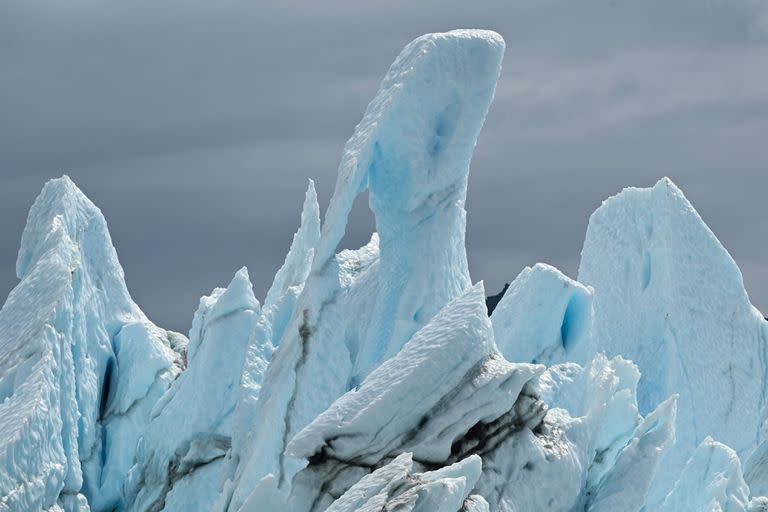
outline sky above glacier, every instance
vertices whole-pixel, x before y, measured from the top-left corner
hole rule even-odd
[[[423,33],[463,27],[494,28],[508,41],[504,71],[473,161],[468,194],[468,253],[473,280],[485,279],[488,292],[498,290],[525,266],[544,260],[575,276],[588,217],[603,199],[627,186],[649,186],[664,175],[674,179],[741,267],[753,304],[768,312],[768,46],[768,4],[760,0],[602,1],[394,2],[219,2],[141,1],[118,5],[80,0],[64,3],[13,0],[0,4],[0,296],[15,286],[14,261],[28,209],[45,180],[67,172],[106,215],[133,296],[152,319],[165,326],[186,331],[200,295],[227,283],[239,266],[248,265],[257,296],[262,297],[284,257],[298,223],[307,176],[315,179],[322,209],[331,195],[341,151],[392,60],[406,43]],[[363,197],[353,212],[344,245],[353,248],[366,242],[374,225]]]

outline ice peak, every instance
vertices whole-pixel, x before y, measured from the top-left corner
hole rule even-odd
[[[493,96],[504,50],[503,38],[494,32],[482,30],[458,30],[421,36],[406,46],[390,68],[377,94],[345,147],[338,172],[336,187],[326,214],[314,268],[321,268],[332,258],[345,231],[346,221],[355,197],[366,188],[371,189],[371,205],[384,246],[390,228],[386,212],[412,212],[420,209],[420,219],[428,216],[431,211],[455,201],[462,207],[466,189],[466,178],[473,149]]]
[[[43,187],[29,212],[26,224],[22,236],[21,247],[18,254],[16,266],[17,277],[22,280],[47,247],[46,241],[54,230],[61,229],[72,241],[78,241],[79,234],[92,219],[96,217],[96,223],[101,222],[106,226],[99,210],[77,187],[66,174],[59,178],[49,180]]]
[[[310,221],[314,223],[314,221],[319,219],[319,208],[314,180],[310,178],[308,180],[308,186],[305,195],[305,199],[302,210],[302,225],[307,224],[308,226]],[[319,231],[319,226],[317,226],[317,227]],[[317,224],[319,224],[318,220]]]
[[[754,354],[764,353],[765,342],[760,333],[761,317],[749,302],[738,266],[676,185],[668,178],[662,178],[651,188],[628,188],[607,200],[590,217],[578,275],[579,281],[594,288],[594,330],[597,349],[632,359],[639,367],[643,376],[638,387],[638,401],[641,413],[645,413],[670,394],[679,392],[677,439],[660,470],[662,480],[668,480],[680,471],[692,450],[710,434],[724,441],[741,455],[748,455],[756,446],[755,433],[741,427],[744,423],[759,425],[763,417],[763,391],[753,382],[764,382],[767,377],[765,365],[754,363]],[[713,402],[712,398],[725,389],[741,390],[730,394],[728,399]],[[658,489],[652,503],[664,497]],[[728,339],[727,350],[722,341]]]
[[[692,205],[686,197],[682,190],[673,182],[671,178],[665,176],[658,180],[651,189],[653,190],[655,194],[663,195],[667,199],[678,203],[683,207],[695,211]]]
[[[0,332],[9,332],[10,345],[0,339],[3,354],[26,354],[33,345],[41,349],[28,361],[51,372],[55,379],[42,388],[48,398],[41,417],[31,423],[29,436],[10,439],[11,445],[29,452],[45,453],[39,467],[55,467],[60,476],[49,475],[45,496],[25,491],[19,494],[18,500],[45,499],[46,505],[24,506],[15,501],[9,506],[15,510],[28,510],[53,505],[60,490],[64,501],[72,499],[89,504],[92,510],[109,510],[120,500],[120,486],[131,462],[121,455],[131,453],[151,407],[180,371],[182,337],[154,326],[131,299],[103,215],[66,175],[46,183],[29,212],[17,261],[17,273],[21,281],[12,293],[0,321]],[[27,322],[8,322],[8,315],[19,305],[25,306]],[[12,477],[22,482],[33,482],[38,474],[24,475],[24,467],[18,467]],[[0,362],[0,380],[15,370],[5,362]],[[4,478],[0,485],[0,495],[8,496],[5,485],[15,480]],[[22,375],[18,380],[23,387],[32,376]],[[30,400],[29,405],[39,408],[40,400]],[[45,445],[62,447],[51,452]],[[0,424],[6,423],[0,410]],[[8,453],[4,445],[0,452]]]
[[[258,313],[260,307],[259,303],[254,294],[247,267],[243,267],[236,272],[229,285],[216,302],[209,314],[209,322],[235,311],[249,309]]]
[[[301,224],[294,236],[289,250],[283,265],[278,271],[264,301],[264,307],[274,305],[283,294],[287,288],[303,284],[308,275],[320,236],[320,216],[318,200],[313,180],[309,179],[301,214]]]
[[[140,318],[144,316],[132,301],[124,281],[124,273],[119,261],[104,217],[101,211],[75,184],[67,175],[50,180],[44,185],[29,212],[23,233],[16,266],[18,279],[24,279],[43,255],[50,251],[65,255],[73,261],[70,269],[73,273],[78,270],[88,275],[87,280],[97,289],[111,291],[106,299],[117,306],[115,310],[129,311]]]

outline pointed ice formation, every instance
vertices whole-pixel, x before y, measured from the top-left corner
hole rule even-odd
[[[246,449],[233,480],[233,497],[227,508],[237,510],[257,483],[268,474],[276,475],[279,486],[286,488],[303,463],[286,459],[283,452],[289,440],[342,394],[360,383],[380,362],[396,354],[406,341],[450,300],[469,287],[464,238],[467,175],[473,148],[491,101],[499,74],[504,42],[497,34],[486,31],[456,31],[423,36],[407,46],[392,66],[379,91],[344,150],[335,191],[327,212],[311,271],[264,381],[270,392],[259,399],[251,445]],[[352,201],[367,187],[378,233],[364,249],[334,254],[343,235]]]
[[[692,510],[708,512],[763,512],[768,510],[768,498],[749,499],[749,489],[743,479],[740,461],[734,450],[707,437],[702,444],[696,449],[671,493],[665,499],[659,512],[677,512],[683,510]]]
[[[273,307],[283,300],[289,289],[295,287],[301,287],[308,277],[312,262],[314,258],[314,252],[320,238],[320,214],[314,182],[309,180],[302,209],[300,227],[294,235],[290,248],[283,265],[276,274],[272,284],[267,293],[264,306],[268,308]]]
[[[747,455],[757,446],[759,426],[765,417],[768,379],[768,332],[763,318],[749,302],[738,267],[678,188],[668,179],[663,179],[650,189],[627,189],[606,201],[590,218],[579,271],[579,281],[594,288],[595,334],[598,349],[632,359],[643,373],[638,388],[638,400],[642,412],[647,411],[671,394],[678,393],[677,441],[662,466],[663,480],[673,481],[696,446],[709,435],[729,445],[742,455]]]
[[[271,360],[274,349],[279,343],[294,312],[296,301],[309,274],[314,254],[320,235],[320,215],[314,183],[310,179],[302,210],[300,227],[295,234],[287,256],[283,265],[278,271],[268,292],[250,342],[242,375],[236,413],[237,428],[233,442],[233,454],[237,459],[247,440],[240,438],[240,434],[247,434],[255,421],[255,410],[266,368]]]
[[[188,367],[151,411],[150,422],[136,449],[134,463],[125,486],[127,510],[182,509],[176,502],[182,497],[171,493],[179,485],[189,487],[199,497],[195,501],[201,509],[210,508],[212,503],[205,504],[217,495],[217,479],[208,474],[215,467],[214,475],[221,473],[220,465],[231,446],[237,393],[249,342],[261,307],[253,293],[247,270],[244,268],[237,272],[226,289],[217,288],[211,295],[201,299],[199,308],[194,318],[189,340]]]
[[[88,499],[92,511],[110,510],[120,504],[120,485],[127,472],[138,437],[149,417],[149,411],[181,369],[185,338],[155,327],[131,300],[102,214],[66,177],[48,182],[30,211],[17,264],[17,274],[21,280],[0,312],[0,386],[6,399],[0,406],[0,453],[5,454],[0,475],[0,502],[8,511],[57,507],[75,511]]]

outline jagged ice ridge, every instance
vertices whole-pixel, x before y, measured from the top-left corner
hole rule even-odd
[[[256,299],[245,267],[227,285],[202,298],[188,337],[156,327],[132,301],[102,214],[66,176],[47,183],[30,211],[17,262],[18,283],[0,312],[0,511],[330,511],[743,511],[768,511],[768,429],[768,324],[748,300],[738,267],[680,191],[666,177],[649,189],[627,189],[606,201],[590,218],[577,281],[542,263],[521,271],[488,318],[483,284],[470,280],[465,249],[465,200],[471,155],[494,94],[504,50],[503,38],[490,31],[462,30],[416,38],[396,59],[343,152],[334,193],[322,223],[314,185],[310,180],[294,241],[262,304]],[[369,243],[360,249],[337,252],[354,199],[366,189],[377,225]]]

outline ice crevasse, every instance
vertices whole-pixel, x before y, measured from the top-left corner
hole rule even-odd
[[[768,511],[768,409],[768,323],[749,302],[738,267],[678,188],[666,177],[648,189],[629,188],[606,200],[590,218],[577,280],[544,263],[521,270],[489,318],[484,285],[469,278],[465,244],[467,178],[472,154],[500,74],[505,41],[496,33],[480,30],[461,30],[418,37],[399,54],[343,151],[335,190],[322,221],[313,182],[308,183],[298,231],[264,301],[256,300],[246,268],[236,271],[230,283],[201,298],[188,337],[155,326],[131,299],[103,215],[67,177],[48,181],[29,214],[17,262],[18,283],[0,311],[0,511],[330,511]],[[355,197],[367,189],[377,225],[369,243],[356,250],[338,250]]]

